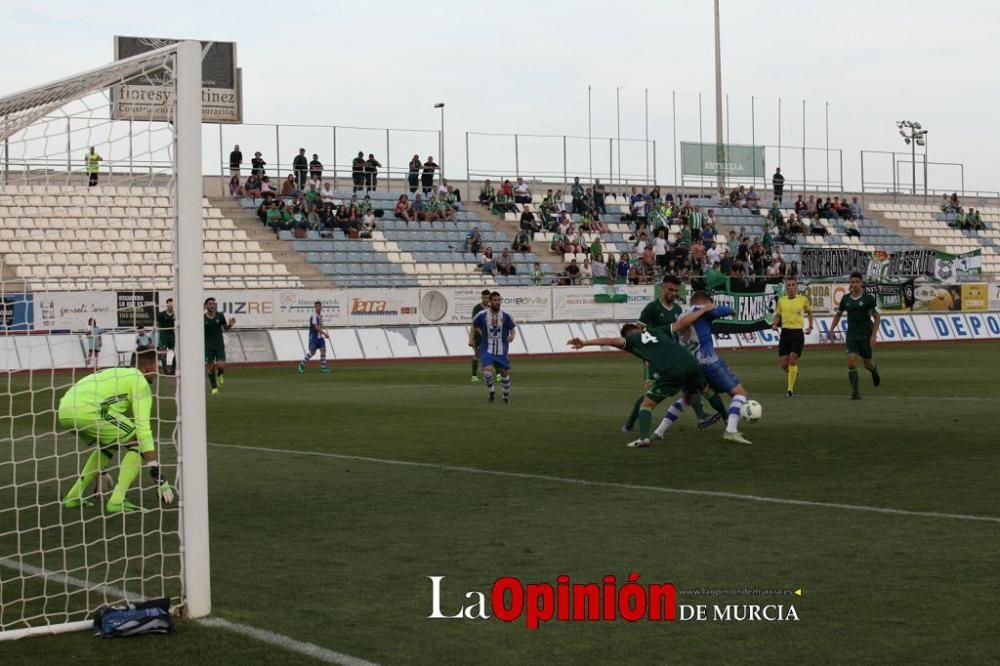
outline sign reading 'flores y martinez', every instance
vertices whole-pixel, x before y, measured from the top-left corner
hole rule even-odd
[[[237,66],[235,42],[202,41],[202,121],[208,123],[242,123],[242,100],[241,73]],[[166,86],[170,81],[171,73],[162,68],[148,71],[112,88],[111,116],[117,120],[170,121],[173,117],[172,87]],[[114,40],[115,61],[139,55],[181,41],[176,39],[116,36]]]

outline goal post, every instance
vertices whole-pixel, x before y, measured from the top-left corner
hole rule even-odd
[[[211,612],[203,328],[203,188],[201,172],[201,43],[186,40],[0,99],[0,381],[4,394],[0,399],[0,641],[88,629],[95,610],[103,605],[169,596],[175,611],[191,618]],[[68,415],[63,398],[90,377],[89,394],[98,395],[97,381],[113,382],[117,395],[103,403],[97,424],[82,424],[75,399]],[[114,405],[143,394],[138,383],[131,395],[125,387],[136,363],[149,380],[152,412],[147,433],[130,410],[117,413]],[[176,491],[177,501],[162,505],[156,480],[136,462],[148,441],[153,441],[162,476]],[[127,104],[127,120],[114,117],[128,86],[142,87],[157,104]],[[156,327],[168,297],[174,301],[174,327]],[[133,351],[157,346],[155,374]],[[140,510],[125,513],[114,510],[130,502]],[[168,352],[165,334],[176,339]],[[107,422],[115,424],[109,440]]]

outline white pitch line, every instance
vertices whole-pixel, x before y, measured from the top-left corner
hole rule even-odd
[[[341,666],[375,666],[375,663],[337,652],[309,643],[296,640],[283,635],[242,624],[235,623],[219,618],[210,617],[199,620],[200,624],[208,627],[221,629],[232,632],[297,653],[301,654],[326,663],[337,664]]]
[[[718,491],[676,488],[579,479],[538,474],[514,472],[443,464],[380,458],[325,452],[228,444],[209,442],[209,446],[260,452],[311,456],[401,466],[423,468],[445,471],[554,482],[585,486],[664,493],[670,494],[717,498],[772,504],[834,509],[882,514],[916,517],[992,523],[1000,524],[1000,517],[898,509],[839,503],[760,496]]]
[[[208,617],[196,620],[199,624],[212,628],[221,629],[232,632],[293,652],[304,655],[325,663],[336,664],[340,666],[377,666],[372,662],[344,654],[310,643],[297,640],[281,634],[256,628],[248,625],[234,623],[220,618]],[[144,601],[144,597],[129,594],[122,588],[102,583],[94,583],[60,572],[52,571],[29,563],[16,561],[10,558],[0,557],[0,566],[33,576],[40,576],[68,587],[74,587],[89,591],[98,591],[119,599],[128,599],[132,601]]]
[[[981,396],[942,396],[920,395],[884,395],[873,389],[865,395],[873,402],[884,400],[911,401],[933,401],[988,402],[992,403],[1000,402],[1000,397]],[[381,392],[400,389],[446,389],[458,391],[470,391],[469,384],[437,384],[415,383],[413,384],[353,384],[347,389],[351,392],[366,390]],[[837,399],[849,402],[848,392],[833,394],[804,393],[796,393],[796,398]],[[619,393],[631,391],[637,387],[587,387],[586,391],[590,393]],[[527,384],[522,383],[517,385],[518,390],[564,390],[565,386]],[[756,392],[751,392],[751,397],[757,396],[786,398],[786,393]],[[641,387],[641,381],[636,385]]]

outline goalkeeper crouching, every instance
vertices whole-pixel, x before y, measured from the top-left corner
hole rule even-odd
[[[59,422],[62,427],[76,432],[80,440],[89,445],[96,444],[97,448],[89,456],[78,479],[62,500],[65,507],[93,506],[93,502],[83,495],[86,490],[100,474],[102,488],[113,488],[106,504],[106,512],[113,513],[142,511],[141,507],[128,501],[125,496],[145,465],[156,484],[160,500],[167,504],[174,502],[175,492],[161,474],[150,424],[152,401],[150,382],[156,379],[157,351],[151,347],[137,350],[133,355],[131,367],[105,369],[80,379],[60,399],[58,414]],[[121,458],[117,484],[103,470],[112,460],[117,446],[128,449]],[[131,419],[126,415],[131,410]]]

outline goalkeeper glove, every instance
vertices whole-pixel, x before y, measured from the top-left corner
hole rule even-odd
[[[161,501],[165,504],[173,504],[175,497],[175,493],[167,480],[161,477],[159,466],[157,462],[151,462],[147,464],[150,470],[150,475],[157,484],[157,491]]]

